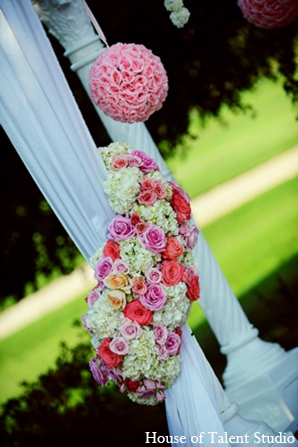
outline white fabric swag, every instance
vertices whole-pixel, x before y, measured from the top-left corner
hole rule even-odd
[[[0,111],[1,123],[3,127],[38,186],[70,236],[82,254],[88,259],[106,239],[107,226],[114,214],[108,204],[103,189],[105,169],[90,135],[39,20],[29,0],[0,0]],[[192,442],[191,438],[197,436],[202,432],[216,432],[218,436],[224,436],[224,428],[221,420],[218,401],[221,409],[226,409],[230,404],[195,339],[191,334],[187,324],[183,328],[183,342],[181,351],[182,363],[182,372],[171,388],[167,391],[166,408],[170,435],[185,436],[186,442],[174,444],[189,447],[197,445],[197,441]],[[204,436],[202,446],[214,445],[209,437]],[[214,394],[216,388],[216,399]]]

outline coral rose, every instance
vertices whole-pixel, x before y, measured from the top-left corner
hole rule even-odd
[[[178,239],[172,236],[171,236],[167,238],[167,243],[165,249],[166,250],[162,253],[162,257],[165,259],[173,260],[177,260],[179,256],[183,254],[183,248],[181,244],[178,240]]]
[[[157,199],[157,195],[153,191],[149,190],[146,190],[139,194],[138,198],[138,202],[146,206],[150,206],[154,204],[155,203]]]
[[[142,303],[138,300],[135,300],[127,304],[124,310],[124,315],[132,321],[137,321],[141,326],[144,325],[149,325],[152,321],[153,317],[152,312],[148,309],[145,308]]]
[[[190,301],[195,301],[199,298],[200,292],[199,279],[198,275],[194,275],[191,280],[189,285],[188,285],[186,294]]]
[[[178,190],[174,190],[173,193],[172,198],[170,203],[172,207],[176,214],[179,225],[183,224],[184,223],[191,218],[191,208],[189,202],[181,195],[176,191]]]
[[[164,261],[162,267],[162,280],[163,284],[169,287],[173,285],[177,285],[178,283],[182,281],[184,273],[184,266],[176,261],[170,260],[172,261]]]
[[[110,368],[117,367],[120,365],[121,361],[121,356],[111,351],[110,346],[110,338],[106,338],[101,344],[98,348],[97,353],[98,355],[106,365]]]
[[[105,257],[109,257],[114,261],[119,258],[120,258],[120,248],[118,243],[111,240],[108,240],[103,249],[103,253]]]

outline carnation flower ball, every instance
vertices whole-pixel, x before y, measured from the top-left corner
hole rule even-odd
[[[238,0],[238,4],[245,18],[251,23],[262,28],[271,29],[285,26],[294,21],[298,15],[298,4],[297,0]]]
[[[131,123],[143,121],[147,120],[152,113],[160,109],[167,95],[168,87],[168,82],[167,75],[160,58],[142,45],[117,43],[106,50],[100,55],[94,63],[90,71],[89,78],[89,87],[91,96],[96,105],[107,115],[117,121]]]

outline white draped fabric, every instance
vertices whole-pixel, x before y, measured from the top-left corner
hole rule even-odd
[[[0,71],[1,75],[0,92],[0,109],[1,123],[23,161],[56,214],[83,255],[88,259],[105,240],[107,225],[113,215],[102,189],[105,173],[103,164],[96,152],[96,148],[81,116],[38,18],[29,0],[0,0]],[[218,405],[219,394],[221,410],[223,405],[227,408],[230,404],[197,343],[190,333],[189,328],[185,325],[183,329],[184,337],[181,351],[182,363],[182,372],[170,390],[167,391],[166,408],[170,434],[185,436],[187,443],[174,444],[189,447],[198,444],[191,441],[191,436],[198,436],[200,432],[216,432],[218,436],[225,436]],[[215,445],[208,437],[204,437],[201,446]]]

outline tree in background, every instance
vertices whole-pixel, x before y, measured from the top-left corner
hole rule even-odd
[[[143,44],[161,58],[169,77],[169,94],[161,110],[152,115],[146,124],[155,141],[159,146],[165,157],[170,157],[188,129],[190,110],[195,108],[203,122],[211,116],[219,116],[223,104],[236,111],[245,111],[254,105],[241,103],[241,92],[251,89],[259,78],[265,77],[275,80],[281,77],[284,88],[294,103],[298,102],[297,57],[297,20],[286,27],[269,30],[258,28],[245,20],[236,0],[218,1],[189,0],[184,2],[191,14],[189,21],[183,28],[178,29],[171,22],[162,0],[130,0],[126,2],[118,0],[101,1],[89,0],[88,3],[102,28],[110,45],[118,42]],[[1,181],[1,199],[4,210],[1,221],[1,252],[2,264],[1,301],[10,296],[17,300],[22,299],[27,284],[37,288],[40,274],[48,276],[54,272],[69,273],[79,258],[77,251],[44,199],[1,129],[2,164]],[[63,56],[63,51],[57,42],[50,36],[55,51],[96,144],[102,146],[109,143],[109,139],[103,127],[99,128],[99,120],[75,74],[70,71],[68,62]]]

